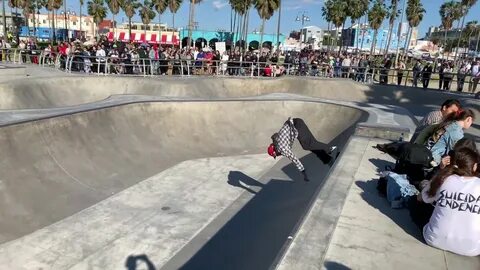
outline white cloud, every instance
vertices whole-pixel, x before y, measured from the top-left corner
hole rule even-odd
[[[228,2],[220,1],[221,0],[216,0],[212,2],[212,4],[215,10],[219,10],[227,6],[228,4]]]

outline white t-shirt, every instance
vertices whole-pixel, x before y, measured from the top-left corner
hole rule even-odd
[[[435,208],[429,222],[423,229],[423,235],[426,242],[430,245],[440,249],[449,251],[466,256],[476,256],[480,255],[480,178],[474,177],[463,177],[456,175],[448,176],[434,198],[429,197],[427,192],[430,188],[430,184],[422,190],[422,198],[427,203],[431,203],[436,202]]]

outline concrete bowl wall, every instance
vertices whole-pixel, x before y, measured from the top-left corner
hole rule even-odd
[[[4,127],[0,129],[0,151],[3,157],[0,163],[0,243],[14,239],[65,218],[182,161],[200,158],[264,153],[272,134],[276,132],[289,116],[304,118],[314,134],[320,141],[329,142],[341,134],[345,135],[365,113],[350,107],[324,103],[292,101],[230,101],[226,102],[156,102],[125,105]]]

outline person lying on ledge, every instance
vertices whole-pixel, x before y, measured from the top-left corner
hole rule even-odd
[[[325,164],[331,165],[335,160],[339,153],[336,154],[334,159],[331,154],[335,151],[337,147],[333,145],[329,145],[319,142],[313,135],[303,120],[299,118],[288,118],[279,131],[271,136],[272,141],[267,150],[269,155],[275,158],[278,156],[284,156],[291,160],[302,174],[305,181],[309,181],[304,166],[292,151],[292,147],[295,139],[298,139],[303,149],[311,151]]]

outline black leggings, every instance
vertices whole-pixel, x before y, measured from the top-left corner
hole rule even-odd
[[[321,159],[323,163],[329,163],[332,158],[327,152],[330,148],[329,145],[319,142],[313,135],[303,120],[299,118],[294,118],[293,121],[294,125],[298,132],[298,136],[297,138],[303,149],[311,151]]]
[[[408,208],[410,212],[410,216],[412,220],[423,233],[423,228],[429,221],[432,215],[434,210],[434,206],[433,205],[422,202],[417,201],[417,196],[411,196],[408,201]]]

